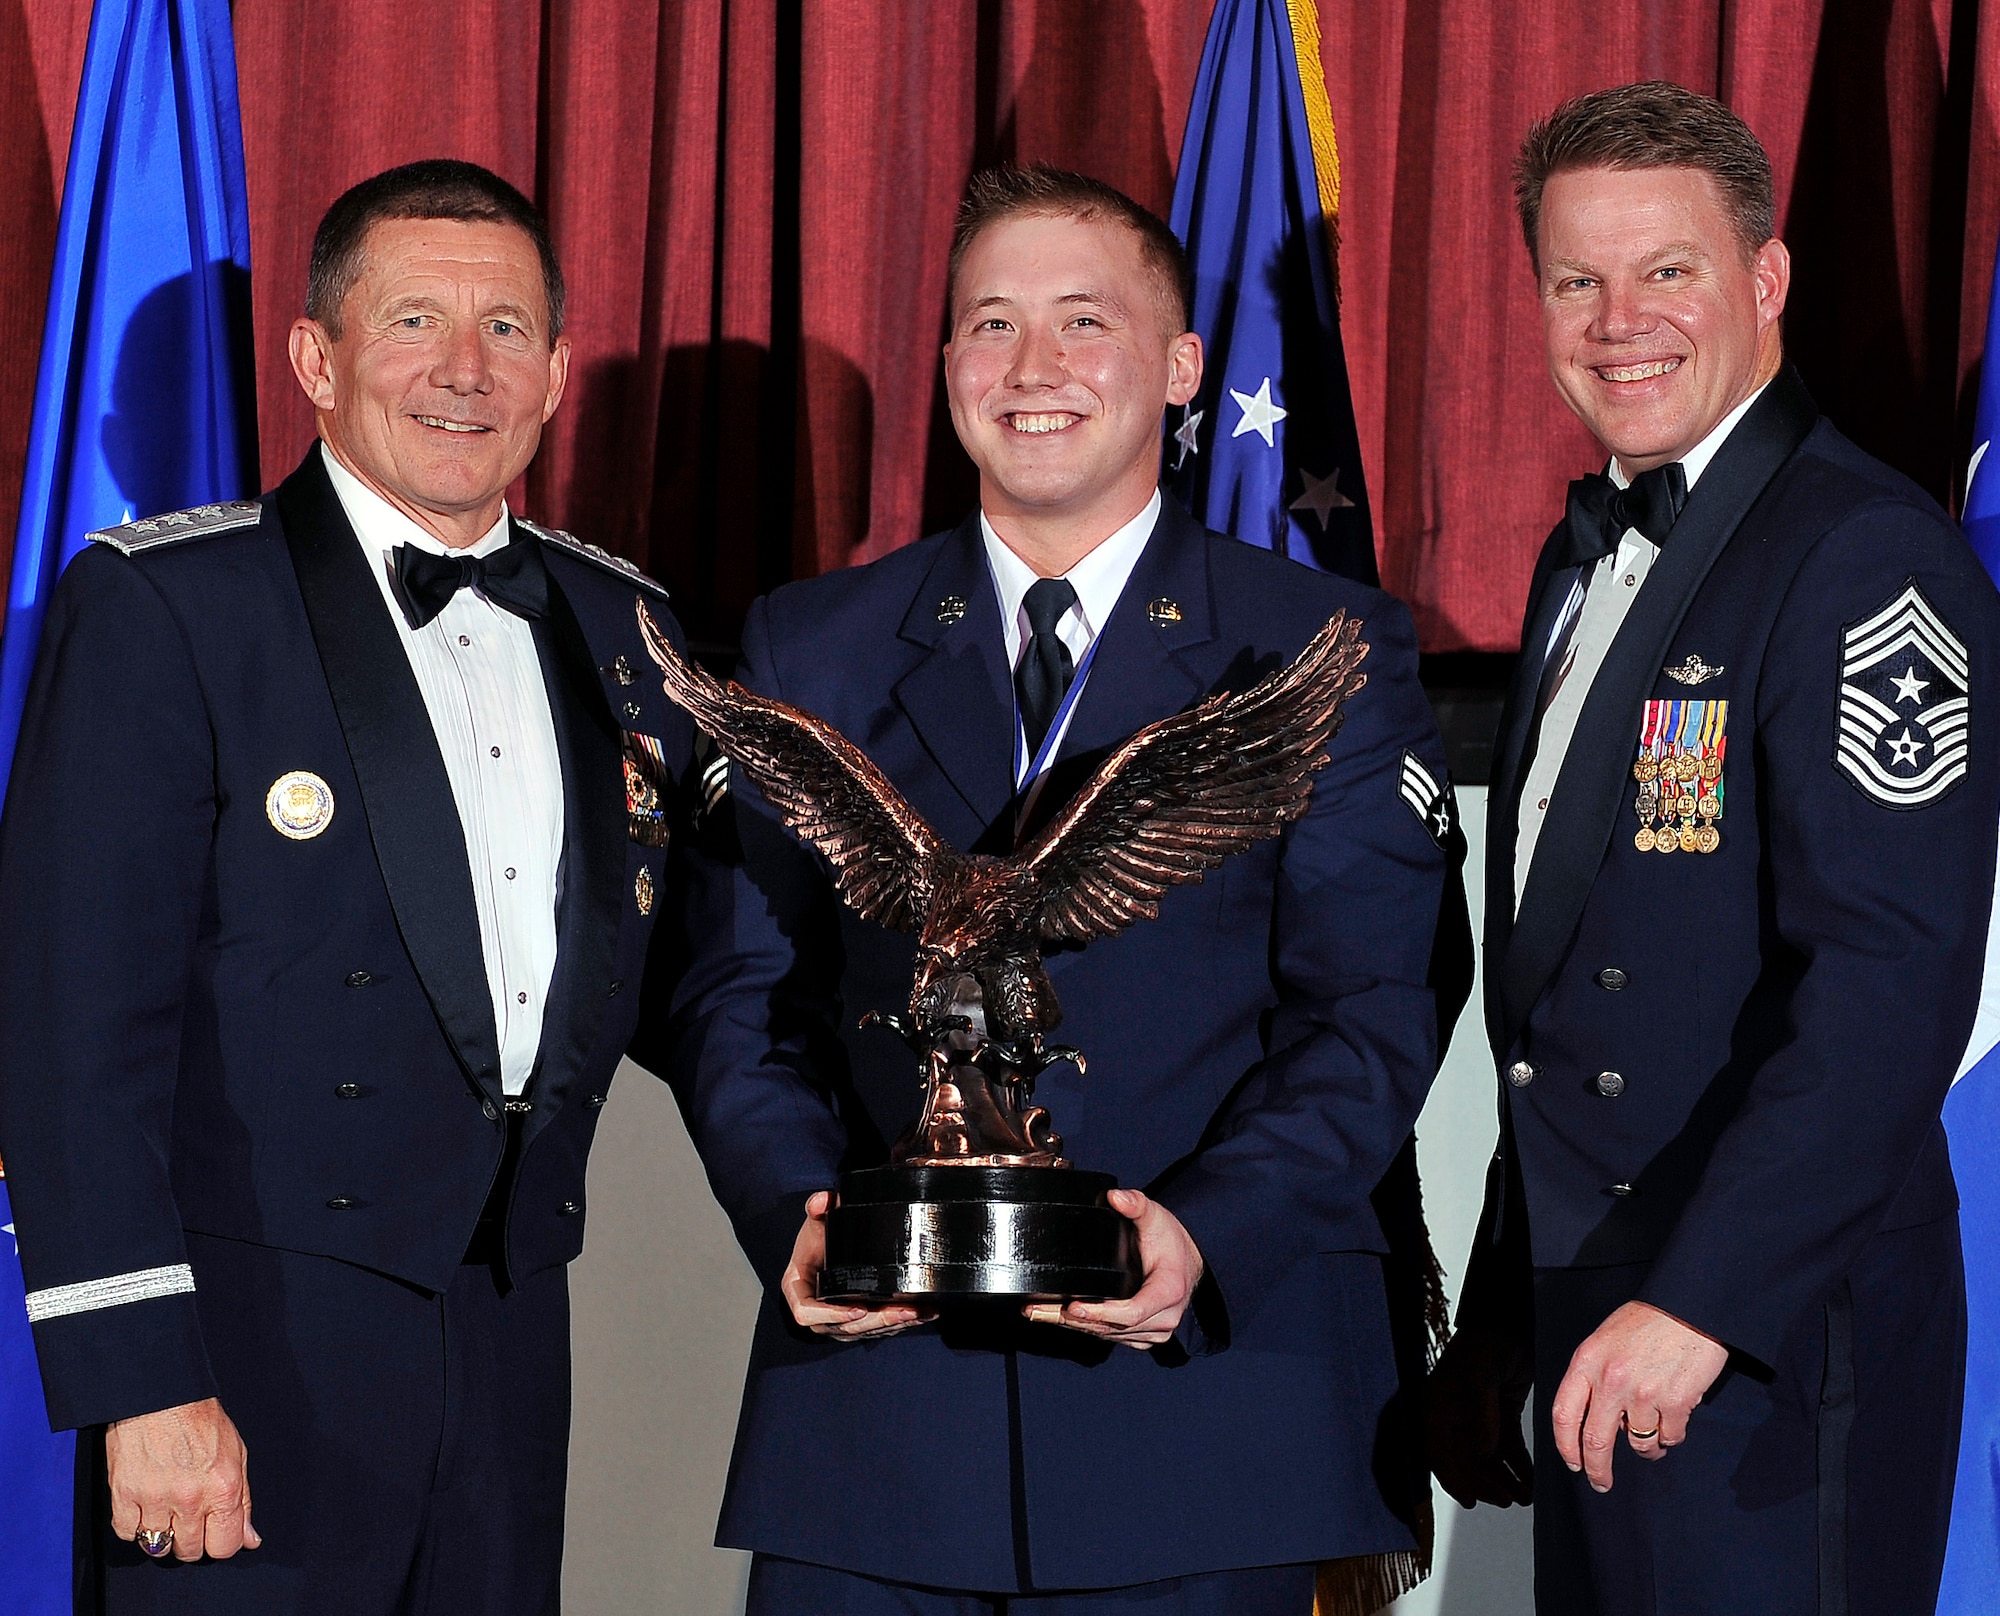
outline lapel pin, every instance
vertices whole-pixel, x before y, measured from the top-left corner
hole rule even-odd
[[[1147,613],[1150,621],[1158,627],[1182,621],[1184,615],[1181,606],[1171,598],[1161,597],[1153,600],[1148,604]]]
[[[623,712],[628,721],[637,721],[642,715],[643,710],[639,703],[627,701],[623,707]]]
[[[620,654],[616,658],[611,670],[619,686],[629,686],[636,682],[639,676],[625,655]]]
[[[1663,675],[1687,686],[1695,686],[1720,675],[1725,671],[1724,667],[1707,665],[1697,654],[1690,653],[1681,665],[1663,667]]]
[[[939,601],[936,611],[936,619],[940,624],[948,626],[954,624],[965,616],[967,609],[967,600],[961,595],[948,595]]]
[[[292,840],[309,840],[321,834],[330,823],[335,807],[332,791],[323,778],[309,771],[290,771],[275,781],[268,791],[265,804],[268,820],[279,833]]]

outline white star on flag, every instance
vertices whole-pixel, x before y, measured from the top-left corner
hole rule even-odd
[[[1199,452],[1197,433],[1206,411],[1193,411],[1190,406],[1184,406],[1184,421],[1173,435],[1180,449],[1174,468],[1177,472],[1183,467],[1188,456]]]
[[[16,1225],[9,1223],[0,1226],[0,1232],[4,1232],[14,1239],[15,1255],[19,1255],[18,1240],[16,1232]]]
[[[1316,477],[1301,467],[1300,472],[1304,490],[1301,496],[1289,505],[1291,511],[1309,511],[1316,516],[1323,533],[1328,530],[1332,510],[1339,508],[1352,508],[1354,502],[1339,491],[1340,468],[1336,467],[1327,477]]]
[[[1892,678],[1891,682],[1898,691],[1897,701],[1908,700],[1921,703],[1921,693],[1930,681],[1916,678],[1913,663],[1904,676]]]
[[[1289,413],[1285,409],[1273,403],[1270,396],[1270,378],[1265,376],[1254,396],[1230,388],[1231,396],[1244,412],[1231,436],[1238,437],[1253,431],[1259,434],[1268,447],[1276,447],[1272,427]]]

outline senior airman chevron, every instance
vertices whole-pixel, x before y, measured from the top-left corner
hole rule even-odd
[[[1405,751],[1402,760],[1399,794],[1440,847],[1446,844],[1456,818],[1455,800],[1448,778],[1442,784],[1413,752]]]
[[[1866,796],[1892,809],[1917,809],[1944,797],[1966,773],[1969,711],[1969,675],[1965,646],[1943,621],[1913,580],[1873,615],[1846,627],[1843,633],[1839,723],[1834,762]]]

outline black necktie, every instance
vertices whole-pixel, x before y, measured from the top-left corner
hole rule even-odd
[[[1032,630],[1015,673],[1016,692],[1030,758],[1040,749],[1074,675],[1072,654],[1057,634],[1057,623],[1078,600],[1074,587],[1064,579],[1038,579],[1028,590],[1022,602]]]
[[[1640,474],[1622,491],[1603,473],[1591,473],[1570,483],[1565,546],[1559,565],[1583,567],[1615,551],[1625,530],[1634,528],[1655,545],[1663,545],[1687,499],[1686,477],[1681,464],[1675,461]]]
[[[483,557],[459,554],[440,555],[405,543],[394,547],[394,568],[405,610],[412,627],[421,628],[437,616],[460,588],[475,588],[495,604],[526,619],[546,618],[549,610],[549,588],[546,567],[537,541],[518,533],[504,548]]]

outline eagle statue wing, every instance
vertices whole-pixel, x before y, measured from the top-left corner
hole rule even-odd
[[[1307,808],[1315,772],[1328,762],[1327,745],[1342,723],[1344,703],[1367,682],[1359,667],[1369,648],[1359,637],[1361,624],[1340,611],[1291,664],[1241,692],[1216,694],[1189,710],[1143,728],[1117,749],[1018,859],[1036,875],[1042,938],[1083,943],[1157,915],[1161,898],[1170,886],[1197,883],[1229,855],[1277,834]]]
[[[637,605],[638,623],[649,653],[662,670],[666,692],[755,784],[793,832],[827,856],[844,899],[860,917],[903,930],[919,930],[944,862],[957,857],[865,754],[830,725],[787,703],[752,693],[733,681],[725,685],[676,651],[641,601]]]

